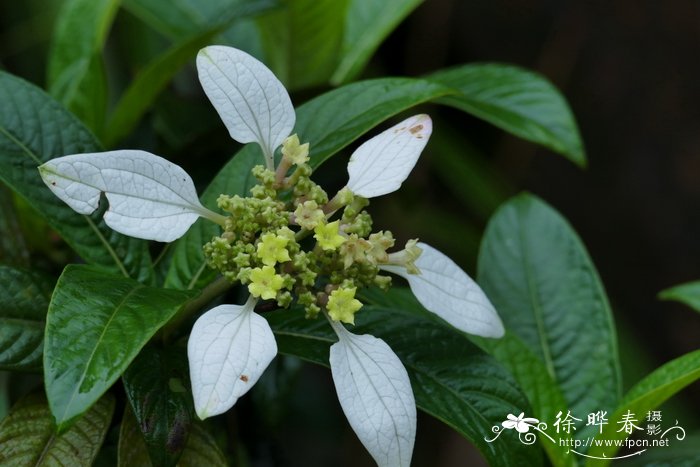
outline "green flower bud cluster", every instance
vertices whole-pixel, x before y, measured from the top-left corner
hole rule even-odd
[[[258,165],[251,170],[258,183],[247,197],[222,195],[217,199],[219,208],[228,214],[223,232],[204,245],[204,252],[208,265],[217,270],[230,281],[246,285],[253,296],[268,300],[275,300],[278,306],[287,307],[295,303],[304,309],[307,317],[315,317],[324,308],[333,320],[354,323],[354,315],[362,305],[355,297],[358,288],[374,285],[387,289],[391,283],[391,278],[380,274],[379,264],[399,262],[405,256],[391,256],[387,251],[395,245],[391,231],[372,232],[372,217],[363,209],[370,203],[367,199],[356,196],[345,187],[331,200],[325,191],[310,179],[312,170],[308,162],[308,144],[301,145],[294,134],[283,143],[281,161],[275,172]]]

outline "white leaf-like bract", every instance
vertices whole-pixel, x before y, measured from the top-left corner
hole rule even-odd
[[[366,198],[371,198],[387,194],[397,190],[406,179],[415,165],[432,132],[432,122],[429,116],[424,114],[420,114],[411,117],[392,127],[362,144],[352,155],[348,164],[349,180],[347,186],[354,193]]]
[[[275,150],[290,134],[295,124],[295,113],[289,96],[283,85],[263,63],[243,51],[228,46],[209,46],[200,51],[196,60],[199,77],[202,87],[223,121],[233,139],[242,143],[258,142],[270,164]]]
[[[380,265],[381,269],[405,277],[413,293],[421,304],[428,310],[434,313],[459,330],[476,335],[495,338],[502,337],[504,333],[504,327],[495,309],[480,287],[457,265],[448,257],[427,244],[417,243],[423,252],[415,262],[421,274],[409,274],[404,267],[395,265]]]
[[[337,323],[332,323],[340,340],[330,347],[330,363],[334,382],[342,409],[354,431],[362,443],[380,467],[397,467],[410,465],[416,432],[416,406],[408,375],[401,361],[384,341],[369,335],[354,335]]]
[[[226,412],[254,385],[277,353],[277,346],[271,329],[267,321],[253,311],[257,300],[251,297],[245,305],[220,305],[206,312],[194,324],[188,342],[188,357],[195,410],[199,418],[203,419]]]
[[[54,194],[79,213],[88,215],[98,209],[101,193],[105,194],[110,206],[103,216],[107,225],[118,232],[134,237],[165,242],[170,242],[182,236],[200,215],[218,222],[223,217],[203,207],[199,201],[192,179],[182,168],[160,157],[144,151],[134,150],[117,150],[99,153],[76,154],[52,159],[39,167],[41,177]]]

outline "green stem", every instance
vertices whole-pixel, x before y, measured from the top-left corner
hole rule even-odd
[[[214,212],[208,209],[204,208],[204,209],[198,212],[199,215],[225,228],[226,222],[227,217],[220,214]]]
[[[177,313],[161,330],[162,340],[167,343],[175,331],[188,319],[217,297],[230,288],[233,284],[223,277],[220,277],[205,287],[199,295],[184,305]]]

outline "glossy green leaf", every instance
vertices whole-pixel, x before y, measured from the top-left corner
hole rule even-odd
[[[38,88],[9,74],[0,72],[0,179],[30,203],[86,262],[99,265],[142,281],[148,281],[151,275],[150,258],[146,242],[118,234],[107,227],[102,220],[102,212],[97,212],[91,216],[83,216],[76,213],[51,193],[41,180],[37,167],[48,160],[63,155],[95,151],[99,148],[93,136],[69,113]]]
[[[43,393],[32,393],[19,401],[0,425],[0,466],[64,466],[87,467],[91,466],[103,441],[111,420],[114,408],[114,399],[109,393],[103,397],[70,429],[60,435],[56,435],[52,418]]]
[[[105,144],[109,147],[131,133],[143,115],[149,110],[156,98],[182,67],[193,60],[199,49],[211,43],[216,35],[220,33],[235,20],[248,17],[269,9],[274,4],[270,1],[256,1],[237,4],[228,9],[207,27],[179,41],[166,52],[158,57],[139,73],[120,99],[115,109],[110,116],[108,125],[105,130]],[[159,2],[169,10],[173,10],[172,5]]]
[[[68,0],[64,4],[58,16],[51,46],[48,65],[48,91],[75,114],[89,127],[94,131],[99,131],[104,121],[107,103],[107,84],[101,53],[119,4],[119,0]]]
[[[334,70],[339,54],[344,31],[344,21],[349,0],[284,0],[282,8],[259,19],[258,24],[268,66],[289,89],[296,89],[327,83]]]
[[[630,389],[620,402],[619,406],[609,418],[610,423],[604,426],[602,433],[596,436],[600,440],[624,440],[628,435],[615,421],[619,421],[628,410],[637,415],[637,419],[645,416],[647,412],[656,409],[664,402],[684,388],[700,378],[700,350],[684,355],[661,366]],[[588,456],[613,458],[619,447],[613,446],[595,446],[589,449]],[[609,461],[591,459],[587,465],[603,466],[608,465]],[[682,442],[675,439],[677,432],[671,431],[668,435],[670,442]],[[662,419],[662,425],[664,429],[669,428],[674,425],[671,421]],[[683,426],[685,421],[679,421],[679,426]],[[689,417],[686,423],[694,420]]]
[[[130,405],[126,403],[119,432],[118,452],[117,465],[120,467],[148,467],[152,466],[149,454],[143,435]]]
[[[229,464],[204,423],[197,421],[193,423],[190,435],[187,440],[187,444],[177,465],[181,467],[192,467],[196,466],[211,467],[227,467]],[[153,465],[150,460],[146,446],[137,422],[130,407],[126,406],[120,429],[120,435],[118,447],[118,467],[149,467]],[[155,464],[159,465],[169,465],[167,464]]]
[[[177,40],[201,33],[205,30],[210,29],[220,23],[221,19],[233,13],[250,9],[260,9],[275,6],[277,2],[273,0],[180,0],[176,2],[164,2],[160,0],[122,0],[126,9],[152,27],[168,37]]]
[[[431,74],[429,79],[454,88],[459,94],[443,98],[441,102],[472,114],[524,139],[543,145],[565,156],[581,167],[587,165],[583,146],[575,120],[566,101],[557,89],[545,78],[535,73],[513,66],[501,64],[469,64]]]
[[[544,365],[536,355],[516,336],[508,332],[504,337],[497,339],[491,339],[469,336],[471,340],[475,342],[498,360],[511,374],[527,397],[533,411],[526,413],[526,417],[535,417],[542,421],[554,420],[558,411],[566,408],[567,404],[561,392],[548,373]],[[409,311],[416,314],[423,314],[429,317],[436,316],[426,311],[415,298],[409,289],[394,287],[386,293],[378,289],[367,289],[362,292],[362,300],[381,307],[387,307]],[[571,466],[574,459],[572,455],[567,453],[566,450],[544,439],[541,445],[545,450],[554,466]],[[553,438],[558,439],[559,435],[555,433],[550,433]]]
[[[509,435],[505,435],[492,444],[483,439],[493,435],[492,426],[499,426],[509,413],[530,412],[527,401],[508,373],[494,360],[472,344],[459,332],[434,320],[428,313],[396,308],[365,306],[356,318],[357,325],[351,330],[356,334],[371,334],[386,341],[403,362],[409,375],[418,407],[449,425],[472,442],[492,465],[542,465],[541,451],[537,447],[525,446]],[[328,367],[329,346],[337,339],[324,319],[306,320],[299,310],[266,313],[275,334],[280,353],[292,355]]]
[[[650,449],[642,454],[631,459],[625,460],[624,467],[697,467],[700,463],[700,433],[696,432],[692,434],[688,434],[684,440],[679,441],[672,437],[671,444],[667,447],[661,447]]]
[[[0,369],[7,370],[39,370],[41,366],[45,320],[53,285],[51,280],[36,273],[0,265],[0,283],[4,289],[0,296]]]
[[[297,108],[297,121],[294,130],[302,141],[310,142],[310,162],[313,167],[319,167],[323,162],[384,120],[408,108],[452,92],[443,86],[422,80],[399,78],[387,78],[354,83],[322,95]],[[180,288],[200,286],[210,281],[214,273],[206,268],[201,250],[202,240],[207,241],[218,232],[218,228],[199,221],[176,244],[172,263],[165,286]],[[262,153],[256,145],[248,145],[241,150],[216,176],[202,196],[202,204],[211,209],[216,209],[216,198],[223,193],[230,195],[245,195],[255,182],[249,171],[255,166],[263,163]]]
[[[503,338],[495,340],[479,338],[473,338],[485,349],[507,368],[514,377],[532,405],[533,412],[525,415],[549,423],[555,419],[558,411],[566,411],[567,403],[557,384],[548,372],[543,362],[514,333],[508,332]],[[553,465],[558,466],[570,466],[575,464],[573,455],[569,453],[567,448],[550,442],[546,439],[540,439],[541,444]],[[557,442],[561,438],[568,439],[569,435],[565,433],[549,433]]]
[[[202,422],[197,422],[193,424],[191,433],[186,447],[181,457],[179,465],[183,467],[190,466],[225,467],[229,465],[225,458],[214,437]]]
[[[69,265],[59,279],[50,304],[47,319],[44,352],[44,372],[46,389],[51,409],[59,429],[64,430],[80,415],[86,411],[119,377],[148,341],[194,294],[184,292],[147,287],[132,280],[107,273],[93,267],[74,265]]]
[[[12,192],[4,185],[0,184],[0,263],[18,267],[29,267],[29,253],[20,226],[16,208],[15,208],[12,196]]]
[[[659,298],[666,300],[671,300],[680,302],[690,307],[696,311],[700,312],[700,280],[679,285],[665,290],[659,293]]]
[[[343,38],[338,65],[331,79],[332,83],[336,85],[350,81],[358,75],[369,61],[371,57],[383,41],[407,15],[408,16],[423,0],[350,0],[345,17]]]
[[[189,379],[187,354],[184,348],[159,349],[154,347],[145,347],[122,376],[126,393],[147,446],[150,457],[154,465],[175,465],[180,457],[187,442],[194,413]]]
[[[607,298],[594,266],[576,233],[558,213],[538,198],[526,193],[514,198],[499,209],[489,223],[481,247],[478,266],[478,281],[498,311],[508,331],[519,337],[544,364],[551,379],[560,387],[571,413],[583,414],[612,409],[616,406],[621,390],[620,372],[615,331]]]

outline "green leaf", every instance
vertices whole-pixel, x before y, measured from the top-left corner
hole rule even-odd
[[[517,67],[501,64],[469,64],[432,74],[427,78],[453,88],[460,93],[441,99],[440,102],[455,107],[485,120],[519,137],[545,146],[567,157],[582,168],[586,165],[585,153],[576,123],[567,103],[558,90],[544,77]]]
[[[682,442],[677,441],[674,437],[670,437],[672,444],[667,447],[650,449],[642,454],[624,462],[624,467],[697,467],[700,463],[700,433],[696,432],[687,436]]]
[[[143,467],[150,467],[152,465],[143,435],[130,405],[126,403],[119,432],[118,454],[117,465],[120,467],[132,467],[136,466]]]
[[[222,18],[237,12],[267,9],[278,4],[273,0],[210,0],[206,1],[196,0],[179,0],[175,2],[164,2],[160,0],[123,0],[124,7],[133,14],[152,27],[172,39],[179,40],[186,37],[199,34],[206,30],[220,23]],[[245,17],[245,12],[240,14]]]
[[[297,122],[294,130],[304,142],[310,142],[310,164],[315,168],[385,119],[418,104],[443,96],[451,91],[443,86],[422,80],[401,78],[387,78],[354,83],[321,95],[297,108]],[[210,281],[216,273],[206,268],[201,245],[219,232],[217,227],[198,221],[190,229],[176,244],[172,263],[165,286],[179,288],[200,287]],[[201,197],[202,203],[210,209],[216,209],[216,198],[223,193],[230,195],[245,195],[255,182],[249,171],[255,166],[264,162],[258,145],[248,145],[241,150],[216,176]]]
[[[542,465],[541,451],[535,447],[525,446],[508,434],[493,443],[486,442],[484,438],[493,436],[492,427],[499,426],[509,413],[518,414],[523,411],[530,412],[527,401],[508,373],[494,360],[469,342],[463,334],[428,317],[427,313],[388,307],[365,306],[356,318],[357,324],[351,331],[356,334],[368,333],[384,339],[401,359],[409,374],[418,407],[449,425],[472,442],[492,465]],[[299,310],[266,313],[275,334],[280,353],[292,355],[328,367],[329,346],[337,339],[324,319],[306,320]]]
[[[29,267],[29,254],[26,243],[23,236],[12,196],[12,192],[4,185],[0,184],[0,260],[3,264],[21,267]]]
[[[126,393],[146,443],[151,461],[156,465],[175,465],[180,457],[187,442],[193,417],[193,405],[190,387],[187,355],[184,348],[159,349],[154,347],[145,347],[122,376]]]
[[[497,339],[480,338],[475,336],[469,336],[471,340],[475,342],[498,360],[511,374],[527,397],[532,407],[532,411],[525,416],[537,418],[542,421],[554,420],[558,411],[564,409],[567,405],[561,392],[548,373],[544,365],[520,339],[511,333],[507,333],[504,337]],[[409,289],[393,287],[389,292],[384,292],[378,289],[365,289],[362,293],[362,300],[379,306],[409,311],[431,317],[436,316],[426,311],[415,298]],[[562,448],[544,439],[541,444],[547,453],[554,466],[570,466],[573,462],[573,456],[567,453],[567,448]],[[555,433],[549,433],[558,441],[559,435]],[[569,437],[566,433],[561,437]]]
[[[664,290],[658,294],[660,299],[667,300],[672,300],[680,302],[690,307],[696,311],[700,312],[700,281],[696,281],[683,284]]]
[[[481,247],[478,266],[479,283],[491,300],[503,320],[507,330],[521,339],[544,364],[550,377],[560,388],[573,414],[586,414],[615,407],[621,391],[620,373],[615,331],[607,298],[594,266],[576,233],[558,213],[538,198],[526,193],[514,198],[499,209],[489,223]]]
[[[96,212],[90,217],[77,214],[51,193],[41,180],[37,167],[52,158],[69,154],[98,151],[98,146],[93,136],[69,113],[38,88],[7,73],[0,72],[0,179],[29,202],[86,262],[104,267],[142,281],[148,281],[152,274],[147,242],[121,235],[108,228],[102,219],[102,212]]]
[[[262,43],[269,67],[289,89],[298,89],[327,83],[337,62],[343,36],[344,21],[349,0],[284,0],[284,7],[259,19],[258,22]]]
[[[525,393],[533,409],[533,413],[525,414],[543,421],[555,420],[557,413],[567,408],[567,403],[557,384],[548,372],[544,364],[530,349],[522,340],[509,331],[503,338],[495,340],[472,337],[476,342],[509,370]],[[560,446],[545,439],[540,438],[541,444],[553,465],[558,466],[566,466],[575,465],[573,456],[563,444]],[[556,441],[569,438],[568,433],[550,433]]]
[[[111,115],[105,131],[105,145],[110,147],[131,133],[141,118],[151,107],[156,98],[182,67],[194,59],[198,50],[212,42],[213,38],[224,30],[235,20],[255,15],[270,8],[273,3],[269,1],[256,1],[233,6],[227,9],[223,15],[216,18],[210,26],[179,41],[165,53],[154,60],[136,76],[134,80],[121,97],[115,109]],[[172,5],[161,3],[160,4],[172,10]]]
[[[114,398],[108,394],[101,398],[72,428],[60,435],[55,434],[52,418],[43,393],[33,393],[20,400],[0,425],[0,464],[10,466],[51,466],[62,465],[74,467],[91,466],[103,441],[111,420],[114,408]]]
[[[383,41],[398,25],[405,18],[420,4],[423,0],[350,0],[345,20],[344,31],[339,61],[331,79],[332,84],[337,85],[352,80],[359,74],[369,61],[371,57]]]
[[[82,120],[91,130],[99,132],[103,124],[107,105],[107,88],[106,77],[102,60],[102,51],[110,28],[119,5],[119,0],[67,0],[59,13],[49,55],[48,70],[48,91]]]
[[[214,439],[207,429],[204,423],[197,421],[193,423],[190,435],[187,440],[187,444],[177,465],[183,467],[197,466],[216,467],[225,467],[229,465]],[[137,422],[129,405],[125,409],[120,428],[120,435],[118,449],[118,467],[150,467],[152,464]],[[155,464],[159,466],[168,464]]]
[[[601,434],[597,435],[596,439],[607,440],[624,440],[628,435],[615,421],[621,420],[624,414],[630,411],[640,417],[645,416],[647,412],[655,409],[678,392],[700,378],[700,349],[682,356],[665,364],[640,381],[624,396],[615,412],[608,418],[609,424],[605,425]],[[615,446],[594,446],[588,451],[589,456],[613,458],[619,448]],[[604,466],[610,461],[590,460],[586,465]],[[676,439],[672,430],[668,436],[671,442]],[[669,428],[672,424],[666,420],[662,427]]]
[[[50,304],[47,319],[44,352],[44,376],[50,407],[60,431],[65,430],[75,419],[89,408],[118,378],[148,341],[194,294],[148,287],[129,279],[109,274],[93,267],[76,265],[68,265],[59,279]]]
[[[0,369],[7,370],[39,370],[41,366],[44,330],[46,315],[53,286],[53,281],[39,274],[0,265],[0,282],[5,290],[0,295]]]

